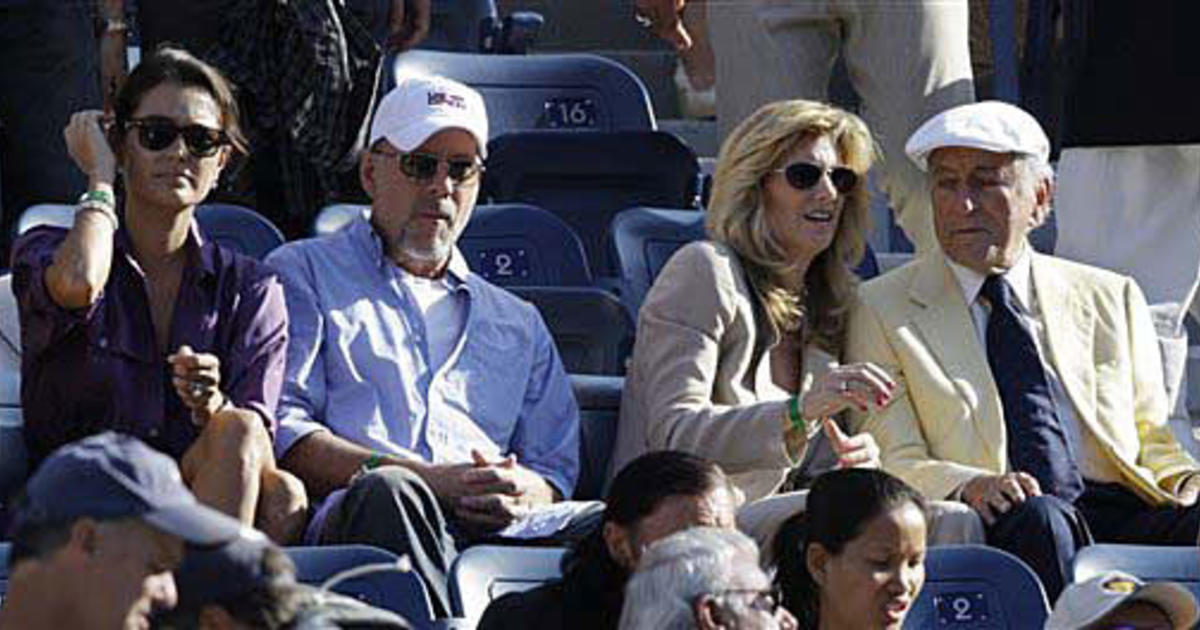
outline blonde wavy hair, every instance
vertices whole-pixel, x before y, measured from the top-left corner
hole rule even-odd
[[[865,235],[868,228],[868,198],[866,174],[879,152],[865,123],[855,115],[828,104],[803,100],[789,100],[766,104],[741,123],[725,141],[719,153],[710,203],[707,211],[706,228],[710,238],[736,251],[754,288],[763,298],[767,316],[778,329],[792,332],[804,327],[806,340],[837,356],[842,348],[847,312],[858,280],[852,269],[865,252]],[[855,188],[846,195],[832,244],[812,261],[805,275],[802,296],[790,288],[787,280],[797,265],[770,230],[763,202],[763,179],[775,169],[780,168],[798,145],[824,135],[831,140],[844,164],[860,175]]]

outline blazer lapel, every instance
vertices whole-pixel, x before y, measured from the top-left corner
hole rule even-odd
[[[1033,282],[1049,347],[1050,360],[1081,422],[1097,433],[1095,367],[1092,362],[1094,339],[1094,314],[1071,283],[1047,257],[1034,253],[1031,265]]]
[[[909,297],[913,306],[910,319],[922,336],[930,350],[971,410],[976,431],[983,444],[995,445],[996,453],[1006,453],[1005,428],[999,397],[982,347],[959,285],[941,254],[931,254],[926,256],[910,287]]]

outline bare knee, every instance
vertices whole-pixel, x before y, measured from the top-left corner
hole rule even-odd
[[[283,470],[273,469],[263,472],[261,481],[259,500],[255,517],[255,525],[279,544],[285,545],[300,542],[307,523],[308,499],[303,483],[295,476]]]
[[[243,410],[232,410],[221,413],[214,417],[205,425],[200,438],[205,444],[203,451],[206,459],[220,461],[223,466],[235,466],[243,470],[256,472],[266,467],[273,467],[273,460],[271,456],[271,439],[260,416],[254,412]]]

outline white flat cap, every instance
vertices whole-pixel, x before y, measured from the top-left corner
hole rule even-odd
[[[905,150],[910,159],[923,171],[928,169],[927,158],[934,150],[944,147],[960,147],[975,148],[998,153],[1016,153],[1040,157],[1044,161],[1048,159],[1050,147],[1048,138],[1035,118],[1021,108],[999,101],[986,101],[955,107],[942,112],[927,121],[915,131],[906,143]]]

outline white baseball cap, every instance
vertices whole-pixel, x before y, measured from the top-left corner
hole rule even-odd
[[[450,128],[460,128],[472,134],[478,144],[480,157],[485,157],[488,135],[488,122],[483,98],[477,91],[459,82],[439,76],[403,76],[396,87],[385,95],[380,103],[371,126],[369,146],[382,138],[386,139],[400,151],[411,152],[439,131]]]
[[[1137,601],[1151,603],[1163,610],[1177,629],[1191,629],[1200,619],[1200,610],[1195,599],[1186,588],[1171,582],[1158,582],[1146,583],[1134,576],[1120,571],[1108,571],[1085,581],[1070,585],[1061,594],[1045,626],[1045,630],[1075,630],[1085,627],[1102,619],[1121,605]]]
[[[1044,161],[1049,158],[1050,144],[1048,138],[1038,122],[1033,116],[1018,107],[999,101],[985,101],[955,107],[942,112],[924,123],[912,135],[906,143],[905,150],[910,159],[923,171],[928,169],[928,156],[936,149],[946,147],[960,147],[975,148],[1000,153],[1015,153],[1039,157]]]

